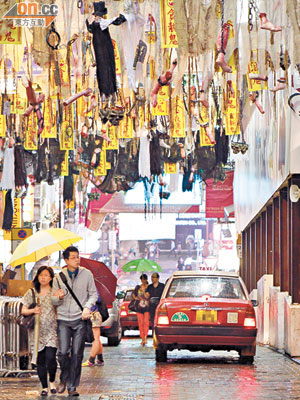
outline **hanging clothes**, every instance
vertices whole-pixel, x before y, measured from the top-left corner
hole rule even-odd
[[[143,178],[145,177],[150,179],[151,175],[150,164],[150,142],[148,136],[148,130],[144,128],[141,132],[140,142],[139,159],[139,176]]]
[[[13,218],[13,208],[12,193],[12,189],[8,190],[5,196],[5,207],[4,212],[2,225],[2,229],[6,231],[10,231],[12,226]]]
[[[190,55],[197,55],[202,54],[213,49],[215,44],[216,37],[217,21],[216,11],[217,0],[176,0],[174,3],[175,23],[178,40],[178,47],[180,50],[181,54]]]
[[[128,0],[126,5],[124,1],[124,14],[126,21],[120,28],[121,32],[120,37],[122,45],[122,50],[124,54],[124,59],[126,67],[126,73],[128,81],[128,87],[133,90],[136,90],[139,81],[141,81],[143,77],[143,69],[141,63],[137,63],[136,69],[134,71],[133,67],[136,49],[140,39],[142,39],[143,33],[143,27],[145,23],[145,19],[139,14],[138,10],[132,0]]]
[[[15,183],[16,187],[25,186],[27,186],[27,175],[25,163],[24,147],[21,143],[21,139],[20,138],[16,138],[16,144],[14,150],[15,163],[14,167],[15,179]]]
[[[109,96],[117,92],[115,62],[113,43],[108,28],[109,24],[119,25],[125,21],[125,17],[121,14],[119,17],[109,20],[105,20],[101,18],[98,21],[94,21],[90,24],[86,19],[86,23],[88,31],[93,34],[93,45],[95,54],[97,79],[99,90],[101,95]]]
[[[151,174],[159,176],[162,172],[162,160],[161,153],[160,138],[165,134],[156,130],[151,130],[150,152],[150,166]]]
[[[11,190],[15,188],[15,176],[14,172],[15,164],[14,147],[6,147],[4,154],[3,170],[2,175],[0,186],[3,190]]]

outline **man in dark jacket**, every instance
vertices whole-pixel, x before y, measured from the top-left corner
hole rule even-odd
[[[159,274],[156,272],[151,275],[152,284],[150,284],[146,290],[146,294],[147,292],[150,300],[150,320],[153,324],[154,321],[155,311],[159,301],[158,301],[154,303],[151,302],[151,298],[161,298],[165,286],[163,283],[159,282]]]

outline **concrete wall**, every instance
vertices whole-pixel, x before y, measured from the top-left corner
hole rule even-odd
[[[284,316],[285,320],[284,331],[284,349],[286,353],[293,357],[300,357],[300,304],[291,304],[291,296],[286,296],[284,303]]]
[[[270,287],[269,290],[270,295],[269,314],[270,318],[269,327],[269,335],[270,345],[278,349],[284,349],[285,327],[285,315],[284,306],[285,300],[288,296],[288,292],[280,292],[280,287]]]
[[[273,275],[265,275],[257,282],[257,289],[251,292],[250,298],[255,299],[257,295],[258,306],[256,309],[256,315],[258,332],[257,335],[257,343],[263,344],[267,344],[277,349],[283,350],[292,357],[300,357],[300,304],[291,304],[291,297],[287,292],[280,292],[280,287],[273,287]]]
[[[270,320],[269,316],[270,294],[269,289],[273,284],[273,275],[263,275],[257,283],[257,298],[258,302],[257,313],[257,326],[258,330],[257,335],[257,342],[264,344],[269,344],[270,340],[269,335],[269,324]]]

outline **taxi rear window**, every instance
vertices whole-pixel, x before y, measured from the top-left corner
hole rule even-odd
[[[128,290],[130,291],[126,291],[126,295],[125,296],[124,301],[130,301],[132,300],[132,296],[133,290]]]
[[[170,286],[166,297],[170,298],[175,297],[200,297],[204,295],[209,295],[210,297],[221,298],[225,298],[240,299],[245,300],[246,296],[244,292],[240,282],[238,278],[222,277],[175,277],[172,282]]]

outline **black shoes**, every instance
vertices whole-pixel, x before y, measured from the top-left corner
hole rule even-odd
[[[42,390],[41,392],[41,396],[44,397],[44,396],[48,396],[48,391],[46,390]]]
[[[68,395],[72,397],[76,397],[80,395],[79,394],[76,390],[77,389],[73,390],[68,390]]]

